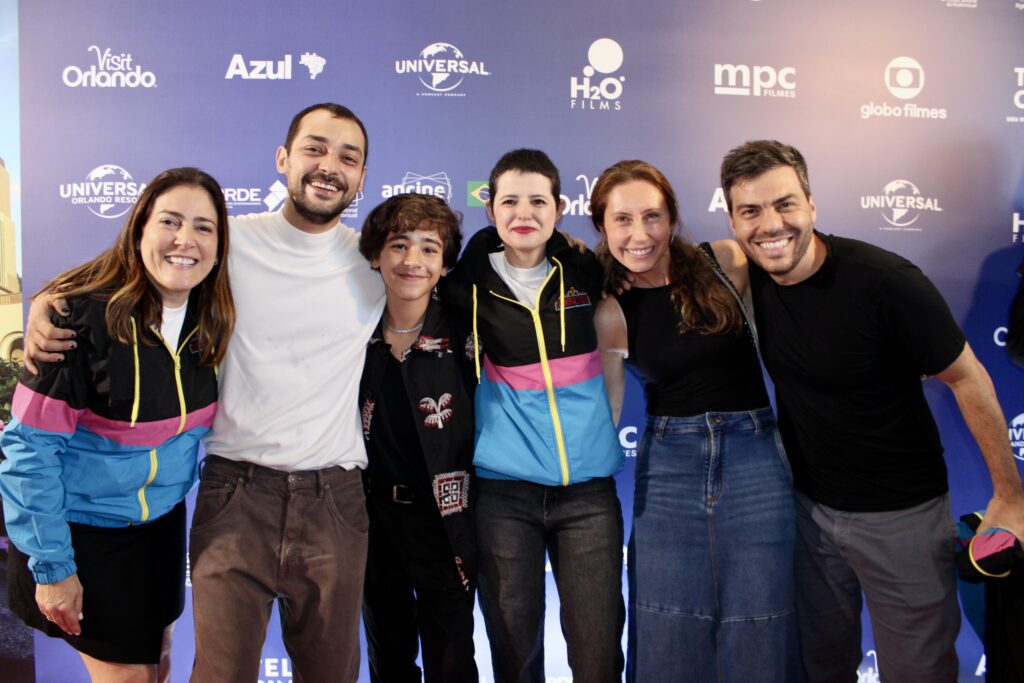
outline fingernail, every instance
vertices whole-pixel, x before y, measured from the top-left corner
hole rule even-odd
[[[77,343],[75,342],[71,342],[70,345],[70,349],[72,349],[72,350],[77,348]]]
[[[77,333],[73,331],[71,331],[70,336],[70,338],[75,338],[77,335]],[[69,314],[71,312],[69,311],[65,314]]]
[[[61,362],[65,360],[65,359],[63,355],[59,355],[58,358],[58,362]]]
[[[82,620],[84,620],[84,614],[80,612],[78,615],[78,619],[81,621]]]
[[[71,313],[69,309],[65,307],[60,312],[62,316],[67,316]]]

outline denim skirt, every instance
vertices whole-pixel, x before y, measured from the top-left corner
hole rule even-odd
[[[746,412],[711,413],[687,417],[649,417],[636,464],[633,521],[628,550],[629,585],[627,679],[631,681],[681,681],[790,682],[803,680],[798,651],[793,570],[795,515],[791,473],[770,407]]]

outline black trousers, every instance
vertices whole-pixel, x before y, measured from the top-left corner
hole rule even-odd
[[[452,550],[433,499],[404,504],[395,502],[385,495],[371,493],[367,500],[370,521],[368,558],[364,590],[363,616],[368,646],[369,669],[373,683],[402,683],[409,681],[432,683],[476,683],[478,679],[473,642],[475,577],[470,577],[470,590],[466,590],[460,582]],[[421,642],[422,646],[423,679],[415,658]]]

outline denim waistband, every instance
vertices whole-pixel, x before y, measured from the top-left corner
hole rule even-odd
[[[770,406],[754,410],[730,412],[710,412],[698,415],[678,417],[674,416],[647,416],[647,430],[660,437],[666,434],[707,431],[711,430],[724,431],[741,431],[745,430],[757,432],[775,427],[776,421]]]
[[[256,481],[264,486],[285,491],[315,490],[320,496],[325,485],[347,481],[354,478],[361,479],[361,470],[357,469],[347,470],[339,466],[331,466],[315,470],[287,471],[273,469],[253,463],[232,460],[209,453],[200,464],[200,479],[209,474],[240,480],[246,486]]]

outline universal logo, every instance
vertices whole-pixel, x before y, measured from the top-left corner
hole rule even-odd
[[[591,110],[620,111],[625,75],[615,75],[623,65],[624,55],[621,45],[611,38],[600,38],[592,42],[588,50],[588,64],[581,69],[582,77],[574,76],[570,77],[570,109]]]
[[[901,100],[910,100],[916,98],[922,91],[925,85],[925,70],[917,60],[908,56],[900,56],[891,60],[884,70],[883,81],[890,94]],[[947,112],[946,108],[932,108],[924,107],[912,102],[890,104],[886,102],[876,103],[872,101],[860,107],[860,117],[865,120],[873,117],[917,119],[947,119]]]
[[[714,94],[719,95],[791,98],[796,96],[796,70],[793,66],[779,69],[769,66],[753,66],[715,63],[714,68]]]
[[[914,225],[923,212],[943,212],[937,198],[923,196],[917,186],[909,180],[897,179],[885,185],[881,194],[861,196],[860,201],[861,209],[879,209],[888,226],[880,226],[880,230],[893,231],[921,231],[922,227]]]
[[[107,164],[95,168],[88,173],[84,181],[59,184],[59,196],[75,205],[84,205],[95,215],[102,218],[113,219],[121,217],[131,209],[146,184],[136,182],[127,170],[117,165]]]
[[[62,80],[66,86],[74,88],[156,88],[157,76],[151,71],[145,71],[137,64],[133,64],[134,60],[132,53],[113,53],[109,47],[102,50],[96,45],[92,45],[86,50],[95,54],[96,63],[84,68],[73,65],[66,66],[62,73]]]
[[[1009,428],[1009,438],[1014,455],[1018,460],[1024,460],[1024,414],[1020,414],[1011,421]]]
[[[1015,76],[1015,85],[1016,89],[1012,97],[1013,105],[1019,110],[1024,110],[1024,67],[1016,67],[1013,69]],[[1006,117],[1006,123],[1024,123],[1024,115],[1010,115]]]
[[[246,80],[292,80],[292,54],[287,54],[280,60],[247,60],[240,54],[232,54],[224,79],[228,80],[239,78]],[[307,69],[310,79],[315,80],[319,74],[323,72],[327,60],[316,53],[306,52],[300,56],[298,62]]]
[[[492,75],[486,68],[485,62],[466,59],[464,53],[456,46],[443,42],[435,42],[424,47],[416,59],[395,60],[395,73],[400,74],[416,74],[421,84],[430,91],[417,93],[421,96],[465,96],[464,92],[454,92],[464,81],[467,76],[487,77]]]
[[[401,182],[394,185],[383,185],[381,194],[382,198],[389,198],[396,195],[414,193],[432,195],[450,203],[452,192],[451,182],[446,172],[441,171],[430,175],[422,175],[406,171]]]

